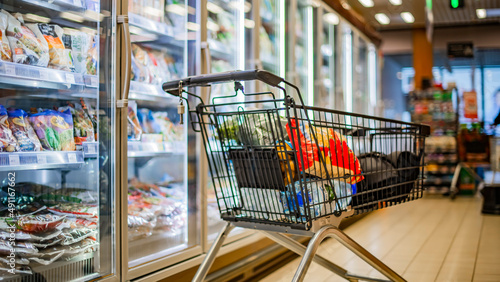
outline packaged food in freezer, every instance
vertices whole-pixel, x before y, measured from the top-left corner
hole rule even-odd
[[[93,39],[89,49],[88,48],[86,59],[86,73],[90,75],[96,75],[97,73],[98,52],[97,47],[98,47],[95,39]]]
[[[8,19],[7,15],[3,13],[0,13],[0,61],[4,61],[11,62],[12,60],[12,52],[10,46],[9,41],[6,34]]]
[[[60,243],[62,240],[62,238],[60,237],[55,237],[57,238],[53,238],[42,242],[34,241],[30,243],[34,245],[34,246],[40,249],[44,249],[55,245]]]
[[[28,120],[28,114],[24,110],[20,109],[8,109],[9,125],[13,135],[17,140],[18,145],[20,151],[41,151],[41,144],[37,136]]]
[[[153,82],[153,75],[151,72],[151,64],[149,60],[149,57],[146,51],[136,44],[132,44],[132,49],[133,59],[132,61],[136,68],[135,75],[137,81],[149,83]],[[134,72],[134,65],[133,70]]]
[[[67,71],[71,71],[73,66],[71,55],[66,50],[61,38],[62,34],[62,28],[57,25],[42,23],[36,24],[29,24],[28,26],[34,33],[38,38],[43,37],[47,43],[49,51],[49,67],[52,68],[59,69]]]
[[[87,228],[80,228],[72,229],[66,228],[61,231],[63,231],[60,236],[63,240],[61,241],[61,245],[65,246],[66,245],[70,245],[81,241],[87,238],[96,236],[97,235],[97,231],[93,229]]]
[[[15,240],[19,241],[42,242],[48,241],[57,238],[61,233],[61,231],[57,229],[52,230],[44,232],[32,233],[20,230],[15,230],[17,231],[13,232],[0,231],[0,239],[6,240],[11,237],[15,236]]]
[[[74,68],[76,73],[80,73],[84,74],[87,72],[86,67],[87,59],[87,55],[91,46],[92,38],[90,34],[83,32],[72,30],[65,31],[62,40],[65,46],[69,46],[71,49],[71,53],[73,61]]]
[[[24,215],[19,217],[16,222],[16,227],[20,230],[28,232],[47,232],[56,229],[63,221],[66,215],[60,216],[62,215],[46,214],[35,214],[31,215]]]
[[[142,131],[137,115],[134,109],[130,105],[128,108],[128,117],[127,115],[128,123],[128,138],[132,140],[139,140],[141,139]]]
[[[11,249],[14,249],[15,254],[27,254],[38,253],[38,249],[32,244],[27,242],[23,242],[9,241],[0,240],[0,253],[6,255],[4,254],[9,254],[11,253]]]
[[[45,39],[37,37],[30,28],[25,25],[21,15],[16,18],[4,10],[0,11],[7,16],[8,20],[7,30],[6,32],[13,55],[13,62],[24,64],[46,67],[49,62],[49,52],[47,43]]]
[[[25,258],[21,258],[17,257],[12,259],[14,259],[13,263],[14,262],[17,265],[29,265],[29,260]],[[8,264],[12,263],[11,259],[13,258],[9,258],[6,256],[0,256],[0,263]]]
[[[128,215],[128,236],[129,240],[134,240],[146,237],[151,236],[154,228],[156,226],[150,221],[148,221],[140,216]]]
[[[56,25],[51,25],[55,27],[54,28],[55,33],[61,40],[63,44],[64,49],[63,51],[63,55],[60,66],[61,66],[60,69],[64,69],[63,70],[75,72],[73,53],[72,36],[66,33],[65,32],[60,26]]]
[[[9,123],[7,110],[3,107],[5,106],[0,105],[0,152],[12,152],[17,151],[19,150],[19,146],[16,139],[15,138],[12,133]]]
[[[15,267],[13,271],[16,274],[25,274],[29,275],[32,274],[32,271],[30,267],[26,265],[15,265]],[[13,273],[12,272],[10,265],[5,263],[0,262],[0,272],[2,275],[2,276],[7,278],[8,275]]]
[[[51,256],[40,256],[42,257],[36,256],[32,256],[28,258],[31,261],[33,261],[42,265],[49,265],[51,264],[63,256],[64,252],[58,252],[60,253],[56,253]]]
[[[71,217],[67,217],[61,226],[64,228],[72,228],[70,229],[78,228],[82,228],[97,229],[98,225],[99,224],[95,221],[83,218]]]
[[[63,250],[63,258],[67,260],[79,255],[83,255],[81,254],[96,252],[99,246],[99,244],[96,240],[95,238],[89,237],[88,237],[79,242],[70,245],[66,245],[60,246],[57,248]]]
[[[73,121],[71,113],[68,111],[64,112],[60,112],[53,110],[47,110],[40,113],[32,114],[29,119],[44,149],[48,150],[63,151],[75,151],[75,144],[73,136]]]
[[[64,112],[69,111],[72,115],[73,119],[74,135],[74,139],[75,145],[81,146],[83,142],[90,142],[94,141],[94,128],[92,122],[90,118],[84,110],[81,104],[75,104],[74,107],[70,106],[62,107],[58,109],[60,112]]]
[[[78,203],[62,203],[48,208],[46,209],[55,214],[67,216],[71,217],[92,218],[97,217],[98,213],[98,206],[94,205]]]

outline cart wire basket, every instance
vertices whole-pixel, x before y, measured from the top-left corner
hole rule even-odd
[[[179,113],[183,113],[183,101],[189,106],[189,96],[199,99],[200,103],[189,111],[192,127],[202,135],[221,218],[228,222],[212,246],[193,281],[203,281],[225,237],[235,226],[259,230],[272,239],[295,252],[304,255],[293,281],[303,280],[310,262],[314,260],[350,281],[374,279],[349,274],[346,270],[315,254],[318,245],[326,237],[334,237],[394,282],[405,280],[343,233],[338,227],[343,218],[395,205],[421,198],[423,194],[423,178],[425,137],[431,132],[428,126],[304,105],[300,91],[297,87],[281,78],[265,71],[253,70],[229,72],[191,77],[165,83],[162,89],[180,98]],[[235,92],[214,98],[206,105],[200,97],[184,90],[185,87],[206,86],[234,81]],[[277,96],[271,92],[245,94],[241,81],[259,80],[278,89],[281,95]],[[314,236],[307,248],[282,233]]]

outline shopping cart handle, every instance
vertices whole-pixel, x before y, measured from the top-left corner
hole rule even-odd
[[[273,74],[267,71],[259,70],[247,70],[245,71],[233,71],[218,73],[195,76],[187,77],[183,79],[171,81],[167,82],[163,84],[163,90],[173,95],[178,95],[175,90],[178,90],[181,82],[182,82],[182,87],[205,86],[208,86],[212,84],[228,82],[235,81],[242,81],[259,80],[271,86],[276,86],[284,80],[280,77]]]

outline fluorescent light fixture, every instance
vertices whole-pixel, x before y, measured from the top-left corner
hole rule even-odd
[[[380,24],[385,25],[389,24],[390,23],[390,19],[383,13],[377,13],[376,15],[375,13],[375,18]]]
[[[81,23],[84,21],[84,17],[80,15],[70,12],[62,12],[58,15],[62,18],[72,21],[76,22]]]
[[[389,0],[389,2],[393,5],[402,5],[402,0]]]
[[[245,19],[244,22],[244,24],[245,28],[252,29],[255,27],[255,23],[254,21],[249,19]]]
[[[369,8],[369,7],[373,7],[374,5],[374,4],[373,0],[358,0],[363,6]]]
[[[229,2],[229,7],[230,7],[235,10],[240,10],[243,3],[243,9],[245,13],[247,13],[251,10],[252,6],[252,4],[246,1],[244,3],[240,2],[242,1],[237,0]]]
[[[415,20],[413,15],[409,12],[403,12],[400,14],[403,20],[407,23],[413,23]]]
[[[212,31],[214,32],[218,32],[220,30],[220,26],[214,22],[212,21],[207,21],[207,29]]]
[[[215,14],[216,14],[220,13],[224,11],[221,7],[211,2],[207,2],[207,10]]]
[[[183,16],[184,16],[187,14],[187,10],[186,10],[185,6],[177,4],[170,4],[165,7],[165,10],[168,12],[176,14]]]
[[[24,15],[24,18],[28,19],[35,22],[46,23],[48,23],[52,20],[49,18],[45,17],[29,13],[29,14]]]
[[[323,20],[327,23],[332,24],[330,25],[335,25],[339,24],[339,17],[334,13],[327,13],[323,15]]]
[[[476,9],[476,14],[479,19],[483,19],[486,18],[487,15],[486,10],[487,9]]]
[[[200,25],[196,23],[192,22],[187,22],[187,28],[188,30],[197,31],[200,29]]]

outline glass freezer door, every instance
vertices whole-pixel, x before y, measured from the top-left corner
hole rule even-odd
[[[17,281],[83,281],[115,276],[115,261],[114,182],[114,141],[111,132],[115,131],[114,93],[114,64],[113,55],[115,30],[111,14],[113,2],[104,0],[57,0],[53,1],[21,0],[1,0],[0,5],[0,134],[0,244],[2,248],[0,259],[0,280]]]
[[[165,93],[160,86],[165,82],[187,76],[187,47],[195,41],[188,41],[187,19],[195,14],[195,9],[182,0],[153,1],[131,0],[128,7],[131,39],[132,63],[127,122],[127,156],[128,172],[127,176],[128,194],[128,226],[126,230],[128,237],[128,262],[130,279],[149,273],[184,259],[187,251],[193,251],[193,247],[199,244],[198,233],[199,224],[196,214],[196,201],[195,188],[188,185],[187,173],[188,163],[187,129],[188,123],[186,114],[182,123],[178,111],[179,99]]]

